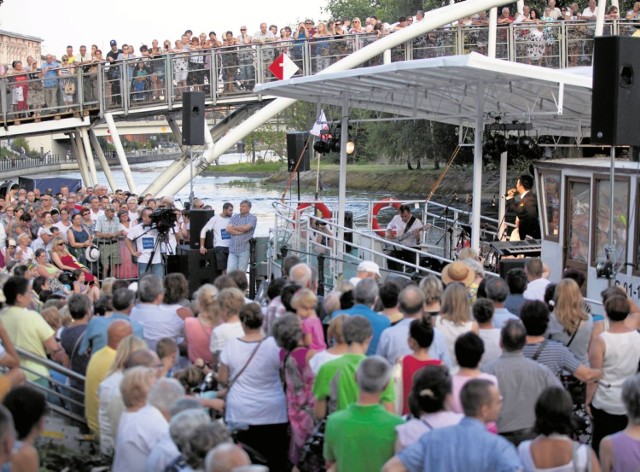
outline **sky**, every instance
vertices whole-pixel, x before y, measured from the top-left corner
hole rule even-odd
[[[43,53],[50,53],[60,57],[69,43],[77,53],[80,43],[88,46],[95,43],[105,54],[109,49],[109,40],[114,39],[120,44],[133,44],[137,54],[142,43],[150,46],[152,39],[158,39],[161,46],[165,38],[173,43],[187,29],[191,29],[195,35],[215,31],[219,39],[229,29],[237,36],[241,25],[246,25],[250,34],[259,30],[260,23],[275,24],[280,28],[287,25],[294,25],[299,21],[309,17],[315,21],[328,19],[329,14],[321,11],[327,4],[327,0],[237,0],[225,1],[203,0],[111,0],[107,1],[87,0],[5,0],[0,7],[0,29],[43,38]]]

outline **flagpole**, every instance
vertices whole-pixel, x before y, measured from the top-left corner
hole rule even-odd
[[[315,153],[317,156],[317,168],[316,183],[315,200],[317,201],[319,198],[319,185],[320,163],[320,153]],[[320,116],[320,114],[322,110],[320,104],[317,104],[316,112],[316,116]],[[310,140],[314,139],[310,135]],[[312,145],[310,149],[313,149]]]

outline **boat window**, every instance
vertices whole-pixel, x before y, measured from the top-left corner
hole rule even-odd
[[[567,203],[568,209],[566,225],[567,225],[565,236],[568,240],[566,257],[567,267],[569,261],[585,264],[588,262],[589,250],[589,228],[591,196],[590,185],[589,181],[584,181],[570,180],[567,185],[568,199]]]
[[[541,220],[543,225],[542,232],[545,240],[558,241],[559,233],[560,205],[560,186],[561,178],[560,173],[554,173],[545,171],[539,180],[540,186],[538,190],[540,197],[540,206],[542,210]]]
[[[630,185],[627,179],[616,179],[614,187],[613,206],[613,233],[610,231],[611,223],[611,185],[608,177],[595,178],[595,206],[593,231],[594,251],[592,258],[593,265],[610,258],[616,268],[621,268],[624,272],[627,259],[628,226],[629,218],[629,195]],[[610,240],[613,234],[613,241]]]

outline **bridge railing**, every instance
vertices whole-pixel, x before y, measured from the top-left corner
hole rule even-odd
[[[111,63],[94,63],[56,69],[45,76],[24,72],[0,78],[0,120],[5,126],[23,120],[37,120],[55,115],[111,112],[128,114],[142,110],[181,107],[183,92],[190,90],[204,91],[208,103],[254,98],[254,84],[277,80],[267,67],[283,52],[299,67],[298,75],[312,75],[378,39],[374,34],[323,37],[307,41],[289,40],[255,46],[237,45],[152,56],[129,58]],[[552,22],[511,24],[497,27],[496,58],[554,68],[591,64],[595,31],[595,21],[558,21]],[[391,50],[391,61],[403,61],[476,52],[487,55],[489,27],[472,25],[441,28],[419,36]],[[632,35],[638,22],[624,20],[607,20],[604,27],[604,35]],[[380,55],[364,63],[364,67],[382,64],[384,58]]]

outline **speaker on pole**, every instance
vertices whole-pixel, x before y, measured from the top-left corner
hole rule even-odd
[[[182,126],[182,144],[191,146],[196,145],[204,145],[205,119],[205,96],[204,92],[196,92],[191,91],[183,93]]]
[[[287,147],[288,167],[288,171],[293,172],[296,168],[296,164],[300,158],[300,162],[297,168],[297,171],[302,172],[310,170],[310,157],[309,146],[304,146],[309,137],[309,132],[291,132],[287,134]]]
[[[638,38],[614,36],[596,37],[594,41],[592,102],[591,123],[591,142],[595,144],[618,145],[640,145],[640,130],[638,126],[640,115],[640,42]]]
[[[189,214],[190,228],[190,234],[189,238],[190,242],[190,247],[193,249],[200,249],[200,232],[205,225],[215,214],[215,210],[190,210]],[[213,248],[213,234],[210,230],[206,235],[205,242],[205,248],[209,249]]]

